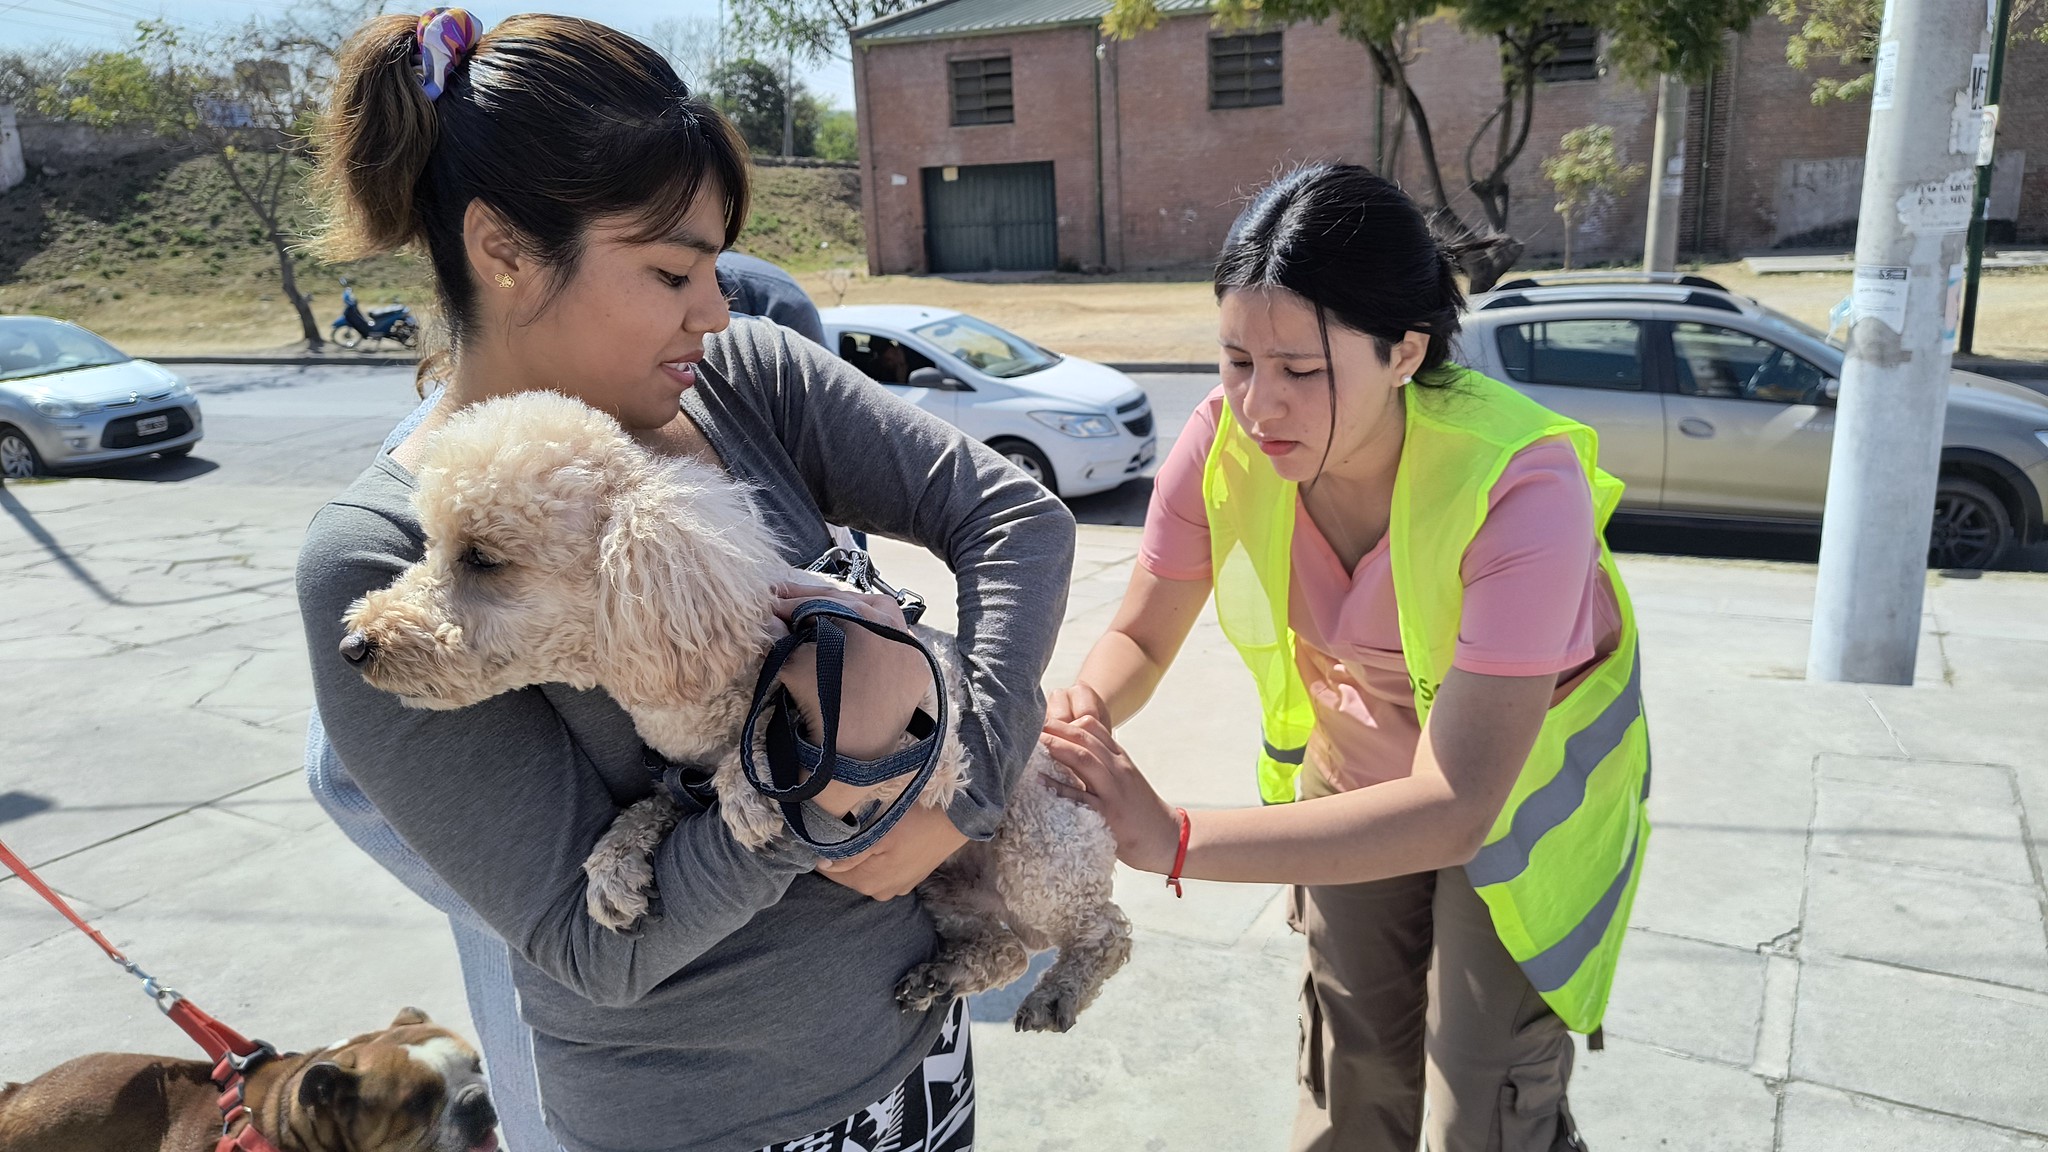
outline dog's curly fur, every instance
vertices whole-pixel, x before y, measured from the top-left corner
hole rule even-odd
[[[643,740],[669,760],[712,764],[721,814],[736,841],[757,850],[786,831],[778,810],[747,783],[739,767],[738,744],[756,673],[779,628],[770,610],[776,584],[816,578],[783,564],[742,486],[711,465],[656,455],[629,438],[612,418],[561,394],[525,393],[480,403],[454,416],[425,449],[416,503],[428,540],[424,559],[350,608],[344,624],[371,642],[365,678],[419,708],[459,708],[532,683],[604,688],[630,713]],[[1029,952],[1057,946],[1060,955],[1015,1015],[1018,1029],[1065,1031],[1129,956],[1131,925],[1111,899],[1115,844],[1099,815],[1047,788],[1041,775],[1062,770],[1037,751],[1010,795],[997,835],[965,846],[918,889],[943,941],[939,956],[903,976],[897,998],[915,1010],[1009,983],[1025,973]],[[653,880],[649,857],[677,816],[674,804],[659,794],[624,811],[585,861],[590,916],[615,931],[629,928],[646,913]],[[943,807],[965,785],[969,769],[957,733],[957,707],[938,768],[918,802]],[[939,657],[954,700],[968,698],[953,638],[919,627],[920,636]]]

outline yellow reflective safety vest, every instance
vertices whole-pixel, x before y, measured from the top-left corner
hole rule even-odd
[[[1590,1033],[1604,1013],[1648,838],[1649,746],[1640,693],[1636,621],[1623,583],[1603,538],[1599,563],[1618,602],[1622,630],[1617,648],[1551,710],[1504,806],[1466,872],[1512,957],[1568,1028]],[[1406,423],[1388,534],[1401,638],[1418,717],[1426,723],[1436,692],[1452,665],[1461,620],[1463,556],[1488,513],[1491,490],[1513,455],[1539,440],[1560,436],[1572,443],[1588,476],[1598,531],[1603,530],[1621,495],[1622,483],[1597,468],[1597,436],[1591,428],[1545,409],[1506,385],[1462,367],[1445,366],[1432,384],[1403,387]],[[1267,803],[1291,802],[1314,715],[1296,663],[1288,607],[1297,486],[1281,478],[1224,404],[1203,477],[1219,623],[1257,680],[1265,725],[1257,776]]]

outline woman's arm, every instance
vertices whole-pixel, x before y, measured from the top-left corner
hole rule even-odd
[[[1454,668],[1447,676],[1422,734],[1411,776],[1337,795],[1289,805],[1193,813],[1182,876],[1223,881],[1310,884],[1358,883],[1462,864],[1476,854],[1506,800],[1538,734],[1556,684],[1556,676],[1492,677]],[[1077,724],[1049,724],[1045,740],[1054,757],[1077,775],[1086,791],[1055,782],[1057,788],[1101,812],[1118,839],[1120,859],[1135,868],[1163,874],[1171,869],[1178,845],[1179,821],[1099,723],[1084,720]]]
[[[299,559],[298,589],[317,702],[329,738],[355,782],[397,833],[474,912],[524,958],[579,995],[603,1006],[630,1005],[779,899],[795,875],[810,868],[811,855],[786,839],[757,854],[733,842],[716,811],[685,817],[657,849],[652,863],[663,914],[629,937],[607,930],[587,916],[582,862],[619,813],[619,806],[547,697],[533,687],[454,711],[415,710],[371,686],[338,655],[343,613],[360,595],[387,584],[406,567],[420,544],[379,510],[336,503],[315,516]]]
[[[1113,729],[1143,708],[1179,651],[1208,597],[1212,586],[1208,578],[1179,580],[1162,578],[1140,564],[1135,566],[1125,597],[1107,631],[1090,650],[1073,686],[1048,693],[1047,719],[1067,722],[1091,715]]]

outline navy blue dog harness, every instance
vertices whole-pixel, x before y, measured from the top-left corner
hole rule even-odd
[[[949,706],[943,667],[927,646],[910,632],[869,620],[837,601],[820,598],[803,601],[791,616],[789,635],[775,643],[764,661],[741,736],[740,762],[747,780],[758,792],[777,803],[793,836],[824,858],[843,859],[865,852],[885,837],[911,808],[939,765]],[[837,747],[846,634],[849,625],[918,650],[931,670],[936,691],[936,715],[916,710],[907,728],[913,743],[875,760],[860,760],[838,754]],[[803,805],[835,779],[855,787],[871,787],[908,775],[914,778],[872,822],[844,840],[817,840],[806,826]],[[835,547],[807,569],[842,579],[859,591],[891,595],[902,608],[908,624],[922,617],[925,602],[913,592],[895,590],[879,578],[866,552]],[[806,741],[796,721],[798,709],[777,678],[788,660],[805,644],[816,644],[820,742]],[[758,737],[768,762],[765,775],[754,751]]]

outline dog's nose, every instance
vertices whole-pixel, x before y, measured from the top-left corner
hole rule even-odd
[[[361,665],[372,656],[373,646],[367,634],[361,628],[347,633],[341,641],[339,647],[340,654],[352,665]]]
[[[499,1118],[486,1091],[479,1086],[458,1099],[453,1108],[453,1117],[460,1132],[473,1144],[496,1128]]]

